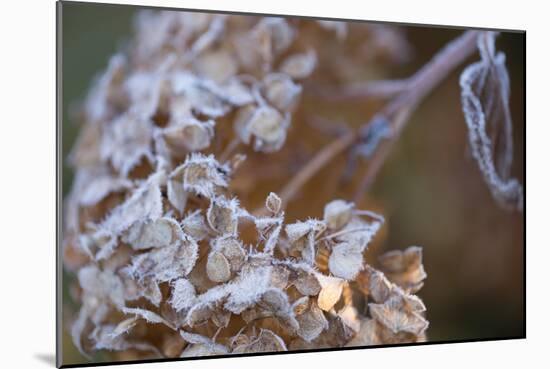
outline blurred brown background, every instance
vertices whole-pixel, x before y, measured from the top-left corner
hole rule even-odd
[[[452,74],[421,105],[412,118],[361,206],[381,211],[388,221],[381,238],[371,246],[369,258],[376,265],[376,256],[386,250],[401,249],[413,244],[424,247],[424,264],[429,277],[420,293],[428,309],[429,341],[517,337],[524,334],[524,237],[523,214],[504,211],[496,205],[483,181],[476,164],[469,156],[467,149],[466,130],[461,108],[458,78],[463,66]],[[79,130],[72,113],[85,95],[95,75],[105,67],[109,56],[122,47],[131,38],[132,20],[136,8],[128,7],[64,3],[63,12],[63,109],[62,146],[65,159]],[[463,31],[457,29],[393,26],[403,30],[412,52],[407,60],[390,65],[372,59],[360,74],[361,79],[399,78],[410,75],[431,58],[437,50]],[[496,46],[506,54],[512,89],[511,98],[515,150],[513,174],[524,184],[524,107],[525,35],[520,33],[502,33]],[[340,174],[345,158],[339,158],[334,164],[321,171],[287,209],[287,219],[321,217],[324,204],[335,197],[352,198],[352,186],[328,180]],[[309,114],[324,116],[355,126],[368,120],[380,105],[375,103],[330,105],[321,105],[305,92],[302,109],[293,120],[293,126],[301,125]],[[244,206],[254,206],[270,191],[277,191],[289,178],[267,179],[257,183],[257,194],[244,201]],[[69,337],[65,331],[64,346],[66,362],[82,362]],[[70,299],[67,287],[73,276],[64,273],[64,305],[69,313],[78,307]],[[298,143],[293,138],[286,143],[304,145],[303,158],[297,157],[294,161],[298,167],[316,152],[305,143]],[[70,189],[72,171],[63,161],[63,194]],[[350,26],[350,37],[356,37],[363,24]],[[313,139],[329,143],[330,139],[315,133]],[[266,156],[266,166],[277,158]],[[306,136],[296,135],[301,140]]]

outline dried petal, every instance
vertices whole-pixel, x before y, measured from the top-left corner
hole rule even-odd
[[[152,128],[149,122],[133,113],[129,112],[119,117],[105,128],[101,144],[101,156],[103,160],[109,160],[113,166],[122,176],[127,177],[130,172],[135,166],[139,164],[142,158],[146,158],[151,164],[155,161],[152,153]]]
[[[331,273],[336,276],[348,280],[353,280],[363,267],[363,257],[362,250],[357,248],[355,245],[342,242],[334,247],[329,258],[329,268]]]
[[[420,247],[412,246],[403,251],[396,250],[388,252],[382,255],[379,260],[386,275],[390,280],[406,290],[410,293],[415,293],[422,287],[423,281],[427,276],[427,275],[422,264],[422,250]]]
[[[268,74],[263,81],[262,92],[269,103],[282,112],[292,110],[296,104],[302,91],[302,87],[294,83],[290,77],[284,74]]]
[[[295,79],[302,79],[308,77],[313,71],[315,67],[317,62],[317,58],[315,52],[312,50],[307,51],[309,52],[296,54],[291,55],[284,60],[280,68],[280,72],[287,74],[291,77]]]
[[[318,305],[322,310],[327,311],[331,310],[334,305],[338,302],[340,298],[342,293],[343,287],[345,281],[339,278],[329,277],[319,274],[318,273],[317,278],[321,286],[321,290],[318,297]]]
[[[203,122],[188,116],[184,121],[166,128],[162,131],[165,141],[174,155],[178,156],[189,152],[202,150],[210,146],[211,141],[214,135],[214,130],[215,122],[211,120]]]
[[[186,160],[184,164],[174,170],[171,175],[177,176],[183,170],[183,182],[184,190],[204,196],[208,198],[214,196],[218,187],[227,187],[226,177],[229,172],[229,168],[224,165],[220,165],[216,160],[213,155],[205,156],[201,154],[193,153]]]
[[[323,330],[328,329],[328,323],[322,311],[315,305],[317,304],[312,303],[307,311],[302,314],[297,316],[296,318],[299,324],[299,328],[297,332],[298,336],[305,340],[306,342],[310,342],[319,336]]]
[[[270,330],[265,329],[261,329],[259,336],[249,342],[237,346],[233,349],[233,353],[249,353],[268,352],[287,351],[287,348],[282,338],[278,336]]]
[[[214,282],[225,282],[229,280],[231,276],[231,272],[230,265],[226,257],[220,252],[214,251],[208,255],[208,259],[206,267],[207,274],[210,280]]]
[[[324,220],[326,223],[328,228],[332,230],[336,230],[340,229],[344,226],[351,220],[353,213],[354,204],[347,202],[343,200],[334,200],[327,204],[324,209]]]
[[[234,199],[228,200],[224,197],[217,197],[212,200],[207,212],[207,221],[211,228],[219,234],[224,235],[236,235],[237,231],[239,210],[238,200]]]
[[[272,192],[270,192],[266,200],[266,204],[265,205],[268,210],[272,213],[275,214],[279,213],[279,212],[281,208],[281,200],[278,196],[278,195]]]
[[[177,279],[188,274],[194,266],[198,256],[198,245],[192,238],[185,236],[173,245],[155,249],[149,252],[135,256],[132,261],[131,273],[139,279],[152,278],[160,283]]]
[[[122,238],[123,241],[131,245],[133,249],[138,250],[165,247],[175,243],[179,240],[183,239],[184,235],[179,224],[175,219],[164,217],[156,220],[144,223],[136,223],[128,229],[128,232]]]
[[[194,286],[188,280],[184,278],[180,278],[175,281],[173,285],[171,297],[169,301],[172,307],[178,312],[182,310],[186,310],[190,308],[195,304],[196,294]]]

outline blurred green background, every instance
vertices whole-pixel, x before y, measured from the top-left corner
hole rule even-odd
[[[467,153],[466,131],[461,109],[458,82],[460,67],[418,109],[379,176],[370,194],[382,202],[389,225],[388,237],[384,243],[383,249],[394,249],[416,244],[424,247],[424,263],[429,276],[420,294],[428,308],[429,329],[428,336],[430,341],[517,337],[524,334],[524,266],[523,214],[503,211],[494,203],[474,163]],[[86,94],[94,77],[105,68],[110,55],[121,48],[131,37],[134,7],[63,3],[62,84],[63,94],[62,151],[65,159],[79,130],[74,112]],[[506,53],[512,88],[511,109],[514,123],[515,149],[513,174],[524,184],[524,61],[525,35],[518,33],[504,33],[498,40],[498,48]],[[395,68],[387,77],[403,77],[414,72],[448,41],[457,36],[462,31],[443,28],[405,27],[408,39],[414,48],[414,58],[404,66]],[[86,362],[75,349],[68,334],[64,332],[64,357],[66,363]],[[77,308],[71,300],[67,288],[72,276],[64,274],[64,305],[68,313]],[[70,189],[72,170],[63,159],[63,194]],[[93,358],[99,362],[104,359],[101,355]]]

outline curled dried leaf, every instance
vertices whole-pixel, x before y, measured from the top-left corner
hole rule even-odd
[[[468,130],[469,145],[473,156],[495,200],[504,207],[522,211],[523,207],[523,188],[517,179],[509,177],[513,156],[513,147],[512,124],[509,103],[510,88],[509,79],[505,64],[505,55],[495,50],[496,32],[484,32],[479,35],[478,46],[482,60],[472,64],[463,71],[460,78],[460,84],[462,91],[462,106]],[[498,139],[492,139],[488,133],[489,129],[493,131],[492,136]]]

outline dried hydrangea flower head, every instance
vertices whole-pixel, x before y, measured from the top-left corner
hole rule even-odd
[[[77,174],[65,208],[64,251],[66,268],[77,275],[81,308],[72,323],[71,333],[76,347],[85,355],[97,350],[121,351],[132,357],[183,357],[421,341],[428,326],[422,301],[415,295],[426,279],[418,246],[381,256],[382,272],[365,263],[364,255],[385,220],[380,215],[357,209],[353,203],[338,199],[327,203],[321,218],[286,223],[283,200],[275,193],[266,194],[265,215],[257,216],[243,208],[230,187],[242,155],[232,159],[213,147],[219,130],[234,135],[233,141],[250,145],[249,149],[267,154],[283,149],[302,90],[301,83],[313,73],[318,63],[316,51],[296,42],[301,24],[278,18],[253,18],[177,12],[143,12],[137,17],[137,36],[126,55],[115,55],[89,94],[85,107],[85,123],[71,158]],[[341,40],[347,35],[343,23],[320,22],[318,26],[334,31]],[[245,227],[253,227],[254,241],[242,235]],[[318,255],[327,253],[326,264]]]

